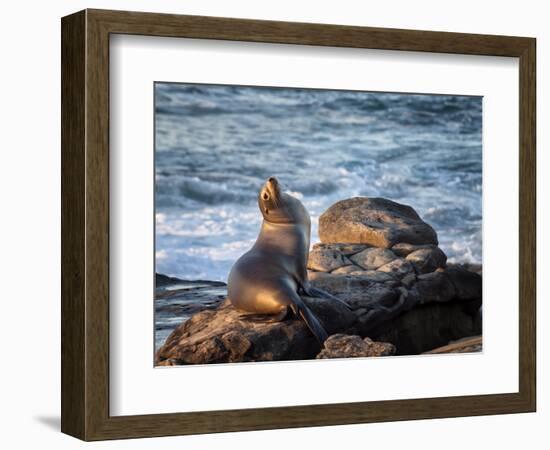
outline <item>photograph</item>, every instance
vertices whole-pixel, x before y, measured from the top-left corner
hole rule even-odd
[[[399,356],[482,352],[482,125],[483,96],[359,91],[286,87],[223,85],[157,81],[154,85],[155,269],[154,315],[155,366]]]

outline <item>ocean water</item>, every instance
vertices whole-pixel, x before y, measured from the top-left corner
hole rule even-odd
[[[437,231],[441,247],[452,262],[482,262],[482,101],[481,97],[406,94],[164,83],[155,84],[156,243],[156,272],[189,280],[226,280],[232,263],[254,243],[262,218],[257,206],[257,192],[267,177],[275,175],[287,189],[302,200],[312,217],[312,243],[318,242],[317,217],[336,201],[355,196],[382,196],[411,206]]]

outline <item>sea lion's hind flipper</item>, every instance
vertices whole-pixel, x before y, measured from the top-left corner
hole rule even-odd
[[[303,285],[302,289],[307,296],[314,297],[318,297],[330,299],[343,305],[350,310],[350,306],[343,300],[325,291],[325,290],[308,285],[307,287]]]
[[[294,304],[291,306],[294,312],[302,318],[310,330],[322,346],[324,342],[328,337],[328,335],[323,326],[317,318],[311,311],[298,295],[296,295],[296,298],[293,298]]]

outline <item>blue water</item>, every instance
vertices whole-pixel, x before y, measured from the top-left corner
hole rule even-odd
[[[312,216],[312,244],[318,241],[317,223],[319,215],[336,201],[355,196],[380,196],[411,205],[437,231],[441,247],[453,262],[481,262],[482,178],[482,101],[480,97],[379,93],[298,89],[157,83],[155,88],[156,236],[156,272],[187,279],[225,280],[234,261],[253,244],[262,219],[257,207],[257,193],[267,176],[276,175],[286,188],[302,200]]]

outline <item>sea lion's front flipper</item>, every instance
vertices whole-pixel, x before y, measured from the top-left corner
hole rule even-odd
[[[302,289],[305,294],[311,297],[317,297],[326,298],[342,304],[347,308],[350,309],[350,306],[343,300],[319,288],[313,287],[308,283],[302,285]]]
[[[293,299],[293,304],[291,306],[294,312],[302,318],[310,330],[322,346],[324,342],[328,337],[328,335],[323,326],[317,318],[298,295],[294,295],[292,301]]]

